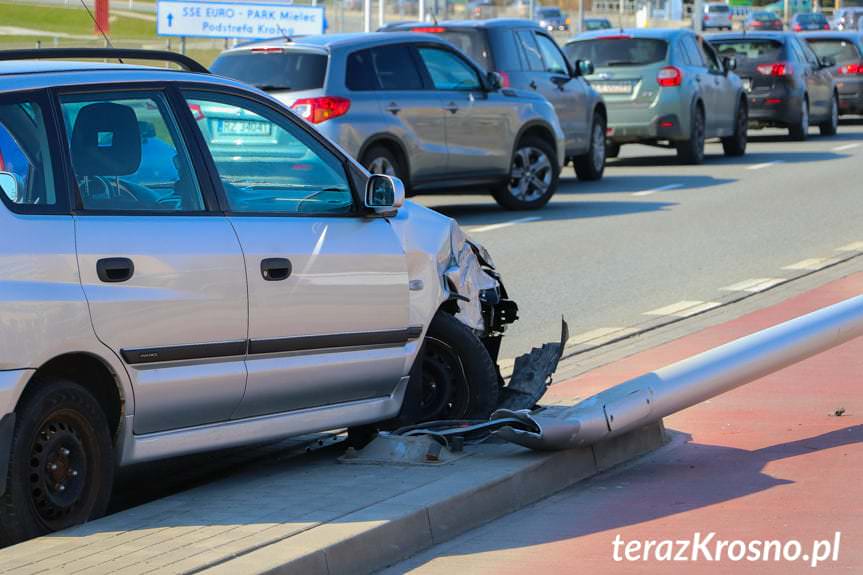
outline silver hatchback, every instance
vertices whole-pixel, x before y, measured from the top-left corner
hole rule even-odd
[[[501,87],[499,75],[487,73],[447,41],[426,34],[404,33],[377,33],[322,36],[252,43],[222,53],[211,66],[213,72],[246,82],[273,94],[373,172],[399,176],[412,193],[482,187],[490,189],[498,203],[509,209],[529,209],[544,206],[555,192],[565,154],[563,133],[553,106],[539,94]]]

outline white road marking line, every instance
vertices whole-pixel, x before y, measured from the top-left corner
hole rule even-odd
[[[784,163],[784,161],[780,160],[768,162],[752,165],[745,168],[748,170],[758,170]]]
[[[479,233],[497,230],[524,223],[541,220],[541,217],[537,216],[532,216],[518,219],[507,222],[505,222],[472,228],[467,229],[467,233]]]
[[[683,184],[670,184],[668,185],[662,186],[654,189],[636,192],[631,195],[636,196],[645,196],[650,195],[657,192],[665,191],[679,188],[683,187]]]
[[[646,312],[642,315],[686,317],[720,306],[721,302],[709,302],[685,300],[674,304]]]
[[[856,148],[862,145],[859,143],[851,143],[853,144],[848,144],[832,148],[832,151],[844,151]]]
[[[836,251],[842,252],[846,252],[863,251],[863,242],[854,242],[836,249]]]
[[[600,345],[621,337],[634,333],[639,330],[634,328],[620,327],[602,327],[573,336],[566,342],[566,347],[584,344],[593,345]]]
[[[743,281],[726,287],[720,288],[723,291],[739,291],[753,293],[760,292],[786,281],[784,278],[756,278]]]
[[[781,269],[790,270],[802,270],[815,271],[836,263],[841,260],[841,258],[837,258],[814,258],[806,259],[784,267]]]

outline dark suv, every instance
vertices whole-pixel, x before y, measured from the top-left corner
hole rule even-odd
[[[388,30],[398,29],[429,33],[445,38],[488,70],[498,72],[505,87],[537,92],[549,100],[554,106],[566,139],[566,160],[572,161],[580,179],[591,180],[601,179],[604,170],[605,152],[606,109],[602,98],[583,77],[593,71],[588,63],[570,62],[550,35],[534,21],[515,19],[491,19],[493,20],[443,21],[432,25],[409,23]]]

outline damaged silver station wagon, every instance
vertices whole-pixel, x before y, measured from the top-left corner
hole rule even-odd
[[[0,408],[0,543],[8,544],[86,521],[105,512],[117,466],[312,432],[378,423],[394,427],[435,419],[487,418],[508,393],[495,362],[504,328],[518,316],[485,249],[467,239],[454,220],[407,201],[399,179],[370,173],[271,96],[234,81],[215,77],[193,61],[175,54],[125,50],[55,50],[0,52]],[[106,63],[50,62],[33,58],[94,58],[174,59],[185,71]]]

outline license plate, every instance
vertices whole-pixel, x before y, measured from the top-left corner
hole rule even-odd
[[[272,126],[269,122],[238,120],[219,120],[217,129],[221,134],[232,135],[258,135],[267,136],[271,134]]]
[[[619,95],[624,94],[631,94],[633,89],[633,82],[595,82],[593,85],[596,91],[603,94],[615,94]]]
[[[749,78],[742,78],[742,82],[744,90],[747,92],[751,92],[752,90],[752,80]]]

